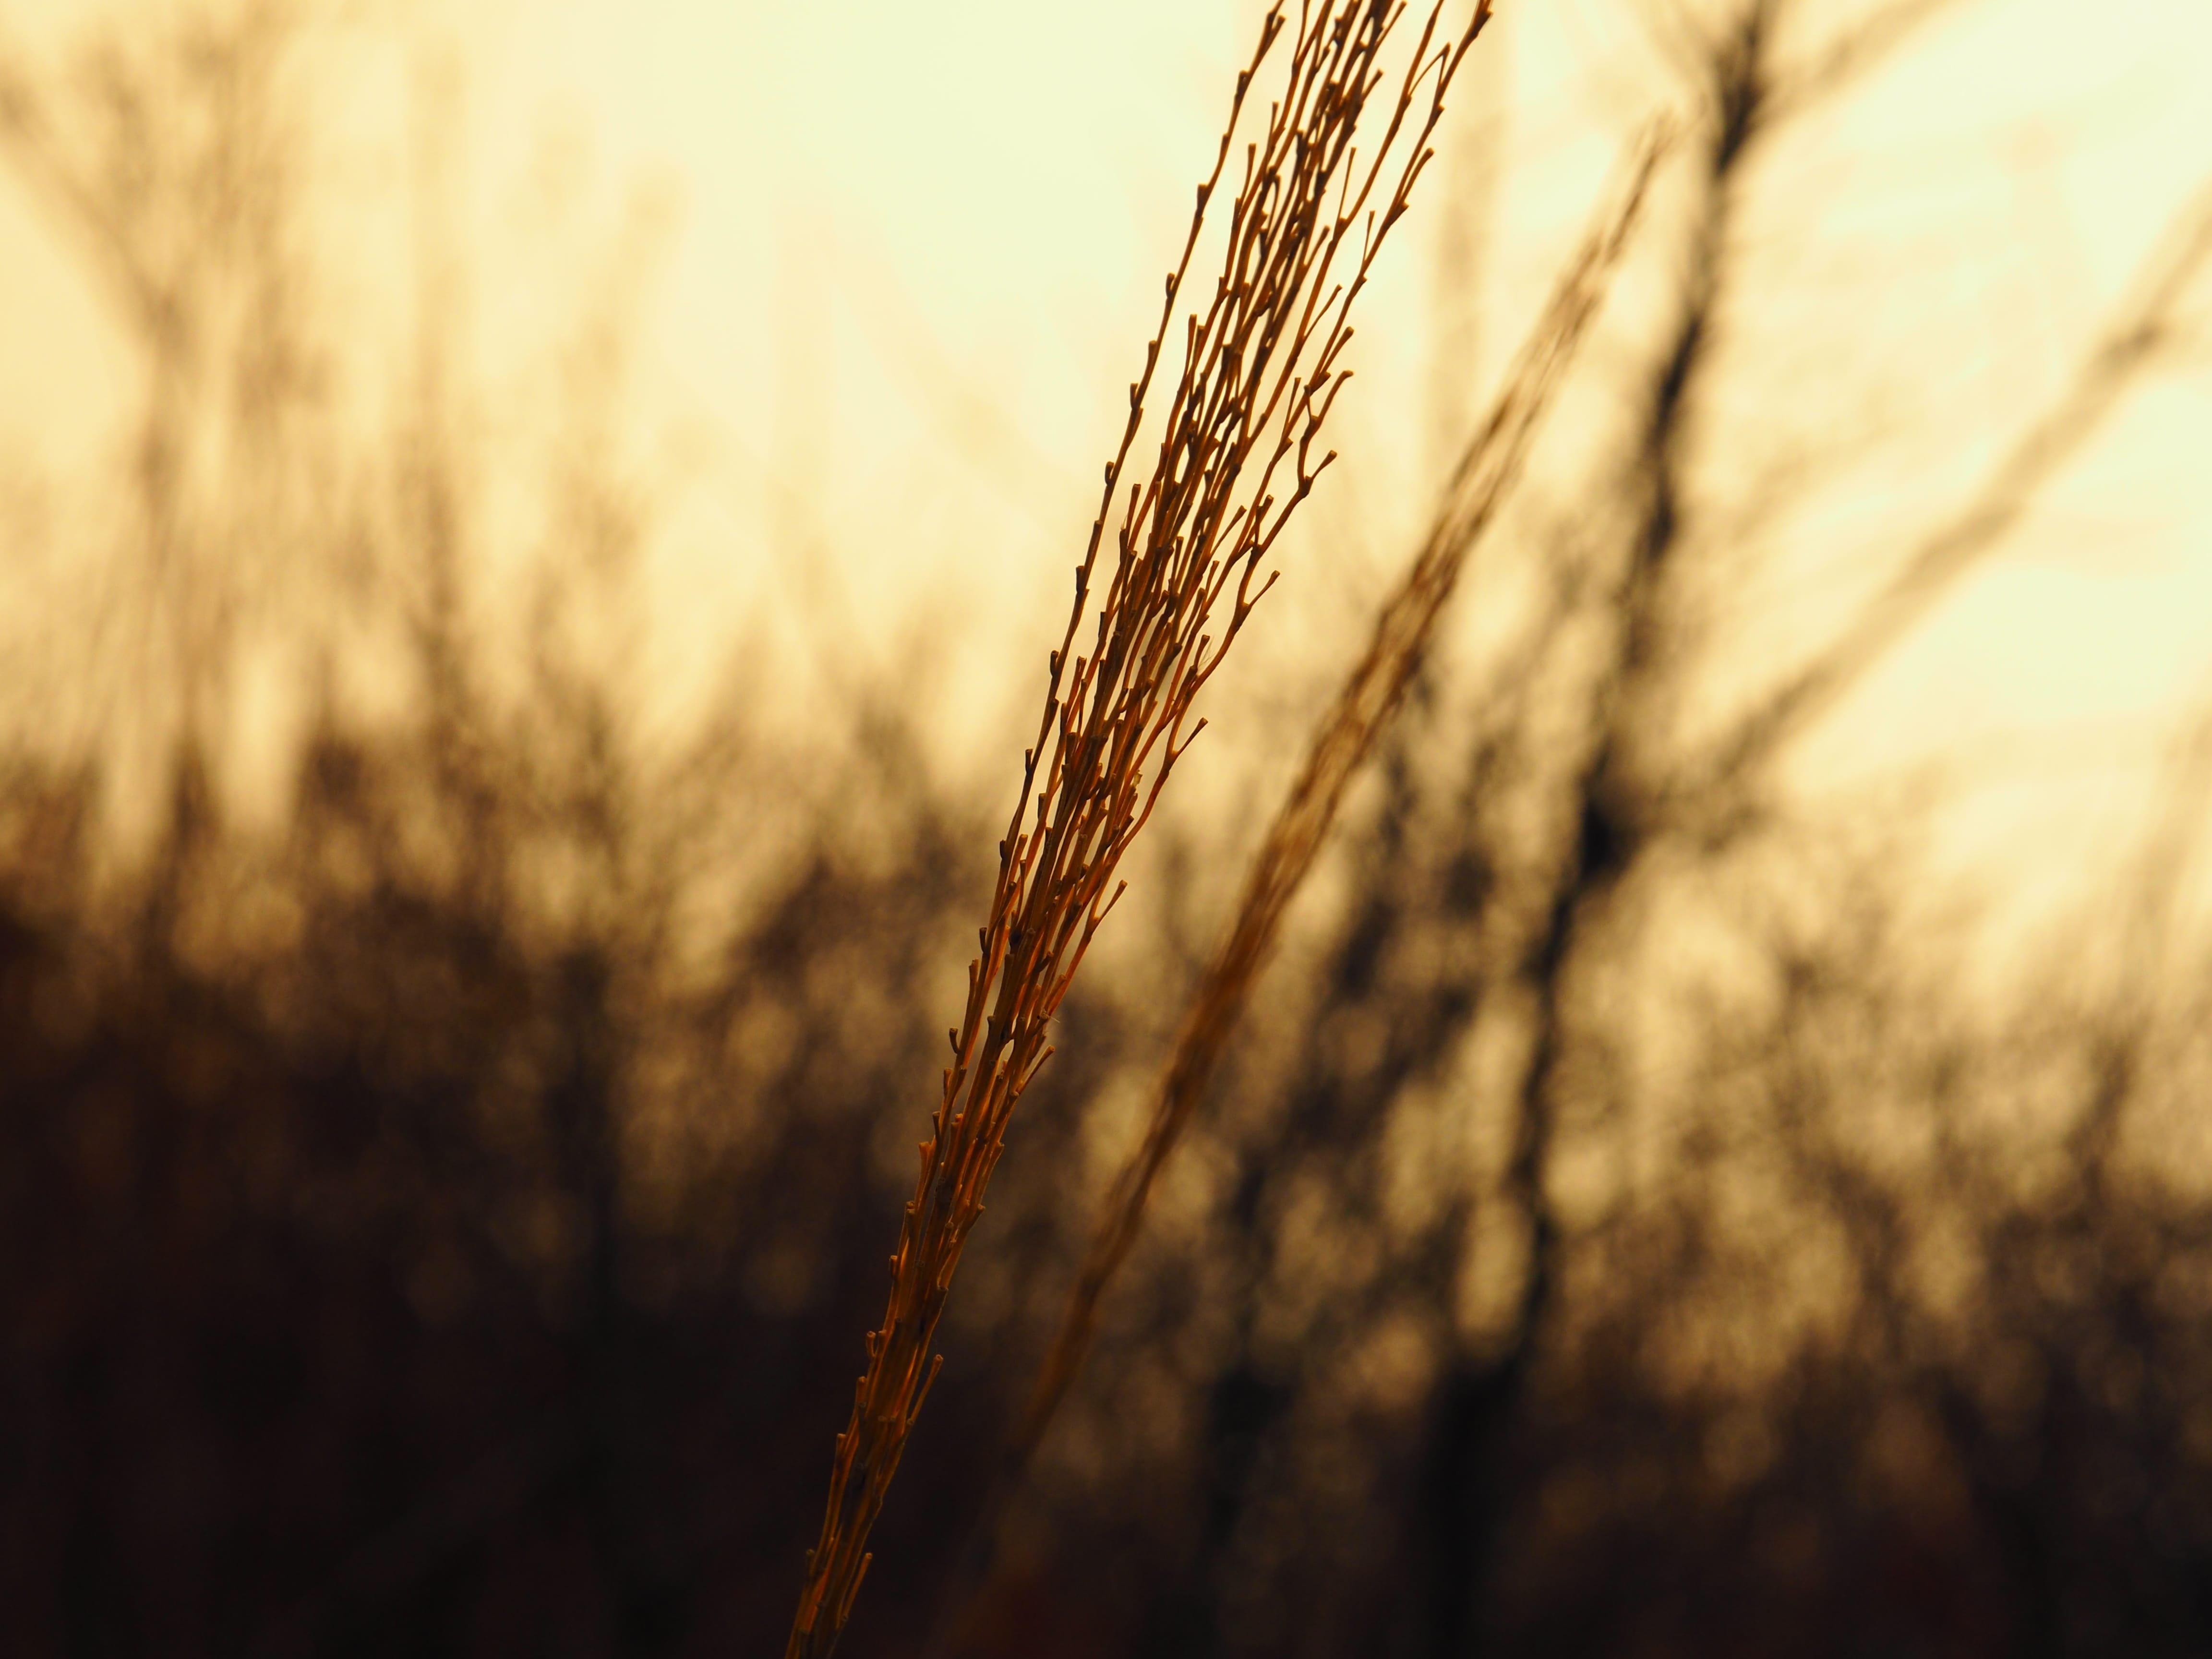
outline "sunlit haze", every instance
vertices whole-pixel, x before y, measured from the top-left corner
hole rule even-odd
[[[878,673],[927,635],[904,668],[948,733],[1023,700],[1091,513],[1094,477],[1257,7],[1148,0],[1097,9],[982,0],[957,7],[580,3],[363,6],[345,15],[319,119],[326,285],[374,336],[401,336],[426,222],[459,235],[447,326],[477,366],[489,431],[528,428],[546,337],[629,283],[633,354],[617,436],[658,492],[649,552],[653,702],[675,719],[714,682],[735,640],[787,658],[784,696],[828,670],[808,640],[834,625],[847,672]],[[1806,366],[1778,408],[1771,375],[1698,416],[1731,434],[1701,461],[1701,483],[1722,502],[1779,459],[1845,458],[1765,534],[1743,672],[1785,662],[1878,577],[1892,538],[1964,501],[2017,421],[2054,391],[2212,155],[2212,11],[2147,0],[2090,15],[2053,0],[1985,0],[1945,8],[1850,91],[1793,127],[1755,174],[1757,304],[1727,313],[1731,349]],[[1430,489],[1576,228],[1601,197],[1626,139],[1668,99],[1666,10],[1577,0],[1502,8],[1429,188],[1482,199],[1475,292],[1442,286],[1443,210],[1417,216],[1365,304],[1332,475],[1241,672],[1221,692],[1310,702],[1418,532]],[[2201,460],[2212,406],[2202,349],[2148,380],[2035,500],[2003,547],[1915,627],[1805,754],[1850,775],[2001,743],[2044,757],[2036,806],[2004,790],[1990,834],[2022,811],[2060,811],[2083,838],[2160,763],[2167,721],[2200,693],[2212,596],[2212,507]],[[14,174],[0,183],[0,422],[15,490],[56,489],[114,451],[134,375],[91,250]],[[109,8],[88,2],[0,12],[11,38],[53,66]],[[388,396],[405,354],[380,350],[347,365],[357,397]],[[944,759],[981,781],[996,752],[947,738]],[[423,146],[445,178],[423,206]]]

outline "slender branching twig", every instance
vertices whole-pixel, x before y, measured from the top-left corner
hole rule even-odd
[[[1596,309],[1638,216],[1666,136],[1656,130],[1644,143],[1628,186],[1583,244],[1512,368],[1490,416],[1458,459],[1420,552],[1378,617],[1367,649],[1315,732],[1304,765],[1252,863],[1232,925],[1192,998],[1171,1058],[1157,1086],[1146,1135],[1110,1188],[1075,1285],[1020,1423],[1008,1438],[961,1570],[971,1590],[988,1569],[999,1521],[1091,1346],[1101,1296],[1134,1244],[1152,1188],[1200,1103],[1278,936],[1283,917],[1328,834],[1350,781],[1398,707],[1472,553],[1521,467],[1534,434]]]
[[[934,1119],[890,1264],[892,1289],[833,1463],[826,1512],[787,1646],[787,1659],[822,1659],[835,1650],[870,1559],[864,1547],[939,1362],[929,1352],[964,1241],[978,1217],[1014,1103],[1048,1055],[1046,1031],[1105,915],[1121,894],[1114,878],[1121,858],[1151,816],[1169,773],[1200,728],[1191,706],[1277,573],[1261,567],[1333,453],[1313,453],[1322,425],[1349,375],[1340,361],[1351,337],[1348,315],[1388,232],[1407,209],[1452,79],[1492,10],[1482,0],[1455,34],[1436,0],[1395,88],[1382,98],[1382,138],[1363,161],[1353,139],[1386,79],[1383,50],[1407,9],[1401,0],[1302,0],[1293,27],[1280,3],[1268,9],[1250,65],[1238,77],[1230,119],[1165,295],[1082,562],[1064,639],[1050,655],[1045,704],[1008,830]],[[1257,142],[1248,143],[1219,278],[1183,320],[1182,360],[1149,471],[1133,461],[1151,394],[1253,79],[1284,34],[1291,37],[1286,81]],[[1116,556],[1102,598],[1091,591],[1109,526]],[[1078,630],[1095,613],[1095,641],[1079,653]]]

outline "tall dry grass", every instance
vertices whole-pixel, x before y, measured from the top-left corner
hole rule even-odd
[[[1090,1351],[1101,1298],[1135,1244],[1152,1193],[1204,1099],[1256,981],[1273,954],[1285,914],[1334,824],[1346,789],[1401,703],[1474,549],[1494,519],[1602,299],[1641,213],[1654,170],[1672,139],[1662,128],[1646,137],[1626,186],[1586,237],[1506,377],[1495,406],[1455,465],[1419,553],[1378,614],[1367,647],[1314,731],[1304,763],[1251,862],[1231,926],[1191,997],[1170,1057],[1155,1087],[1145,1133],[1110,1185],[1056,1333],[1040,1366],[1025,1409],[1007,1438],[934,1642],[936,1652],[957,1638],[955,1620],[988,1566],[1000,1517]]]
[[[1382,0],[1303,3],[1293,27],[1281,5],[1270,9],[1232,98],[1231,113],[1164,297],[1081,564],[1063,642],[1049,654],[1047,697],[1006,836],[961,1022],[948,1032],[952,1058],[891,1264],[892,1288],[834,1460],[825,1514],[787,1646],[787,1659],[819,1659],[834,1650],[871,1559],[865,1545],[941,1358],[930,1352],[963,1243],[979,1216],[1014,1105],[1050,1054],[1047,1033],[1103,919],[1124,890],[1114,881],[1121,859],[1151,817],[1171,770],[1203,726],[1192,707],[1278,573],[1262,565],[1334,454],[1313,450],[1350,371],[1342,367],[1351,309],[1420,176],[1454,76],[1492,14],[1487,0],[1454,33],[1437,0],[1390,91],[1384,53],[1407,8]],[[1149,469],[1133,461],[1162,361],[1252,87],[1285,34],[1290,60],[1231,203],[1221,274],[1184,319],[1182,359]],[[1091,587],[1109,525],[1116,544],[1112,575],[1093,608]],[[1373,111],[1383,126],[1363,164],[1354,143]],[[1091,649],[1079,651],[1079,629],[1095,617]]]
[[[1748,532],[1714,501],[1713,459],[1741,445],[1724,408],[1750,397],[1802,398],[1802,366],[1713,349],[1789,290],[1745,254],[1782,240],[1827,246],[1807,216],[1786,118],[1813,106],[1784,0],[1728,0],[1698,141],[1654,202],[1653,240],[1680,234],[1679,315],[1640,343],[1623,327],[1577,376],[1626,373],[1620,475],[1572,465],[1575,543],[1547,539],[1540,479],[1515,493],[1464,586],[1517,560],[1558,573],[1555,612],[1540,608],[1492,656],[1432,664],[1384,721],[1371,811],[1347,797],[1331,906],[1269,972],[1244,1018],[1256,1038],[1186,1122],[1194,1199],[1145,1223],[978,1603],[976,1654],[1456,1654],[1821,1650],[2201,1655],[2212,1555],[2212,1205],[2185,1131],[2206,1089],[2206,960],[2173,899],[2203,817],[2201,771],[2147,848],[2125,939],[2087,914],[2081,956],[2107,947],[2125,970],[2103,1000],[2055,964],[2009,1024],[1967,1024],[1924,939],[1884,908],[1909,899],[1908,825],[1847,861],[1773,785],[1811,717],[1886,659],[1904,621],[2034,521],[2043,488],[2178,354],[2202,295],[2202,204],[1929,535],[1859,550],[1917,579],[1837,618],[1814,693],[1759,699],[1716,738],[1661,719],[1701,640],[1678,602],[1742,556]],[[617,674],[554,651],[532,672],[526,708],[495,693],[465,579],[484,568],[487,522],[458,447],[466,422],[439,417],[430,343],[390,446],[334,453],[360,487],[332,492],[306,439],[312,423],[279,422],[258,453],[283,490],[170,495],[209,565],[219,554],[291,545],[274,508],[421,575],[362,600],[426,695],[371,726],[341,704],[303,739],[297,802],[276,848],[240,833],[221,803],[218,734],[179,756],[153,870],[104,897],[90,887],[101,765],[46,773],[0,742],[0,1589],[8,1653],[710,1653],[757,1644],[790,1611],[792,1568],[814,1537],[820,1450],[844,1415],[852,1336],[883,1304],[878,1231],[912,1178],[896,1142],[943,1025],[916,995],[992,887],[980,854],[1004,823],[921,760],[901,676],[856,690],[850,757],[820,735],[785,755],[731,707],[713,748],[672,766],[636,748]],[[852,1641],[889,1651],[921,1629],[1083,1255],[1095,1132],[1149,1082],[1151,1007],[1186,965],[1176,882],[1137,883],[1115,926],[1160,947],[1127,999],[1084,974],[974,1236],[926,1434],[910,1438]],[[191,112],[209,65],[266,54],[144,55],[143,198],[181,227],[201,223]],[[1744,919],[1753,988],[1715,983],[1680,951],[1685,905]],[[579,566],[605,553],[600,512],[556,514]],[[149,409],[151,454],[209,405],[175,396]],[[215,334],[211,393],[270,326]],[[220,268],[216,298],[257,291],[272,246]],[[1682,1071],[1656,1073],[1640,1012],[1662,1008]],[[154,508],[175,474],[117,473],[118,500]],[[562,504],[636,498],[596,471],[561,487]],[[77,131],[67,84],[26,79],[54,119]],[[198,264],[223,245],[197,235],[146,244]],[[118,570],[188,544],[147,535]]]

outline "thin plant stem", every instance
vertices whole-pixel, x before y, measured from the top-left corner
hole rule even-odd
[[[1672,139],[1665,128],[1655,128],[1642,142],[1625,188],[1604,211],[1565,270],[1487,419],[1457,460],[1419,553],[1378,617],[1367,649],[1315,732],[1304,765],[1249,868],[1235,920],[1192,998],[1170,1059],[1157,1085],[1146,1135],[1111,1185],[1053,1343],[1040,1367],[1026,1412],[1004,1445],[988,1498],[958,1564],[932,1653],[945,1654],[958,1638],[957,1615],[988,1574],[1002,1515],[1091,1347],[1101,1297],[1133,1247],[1152,1191],[1199,1106],[1279,933],[1282,919],[1328,834],[1350,781],[1401,703],[1469,558],[1521,469],[1535,431],[1576,354],[1638,221],[1655,169]]]
[[[1267,556],[1334,453],[1313,453],[1325,419],[1346,383],[1350,310],[1428,161],[1445,93],[1492,10],[1483,0],[1456,33],[1443,27],[1445,0],[1435,0],[1394,88],[1381,60],[1407,9],[1402,0],[1302,0],[1292,27],[1281,3],[1267,13],[1166,292],[1081,563],[1062,645],[1049,653],[1048,692],[1000,859],[938,1108],[890,1262],[891,1290],[834,1457],[825,1513],[787,1644],[787,1659],[824,1659],[835,1650],[870,1561],[865,1546],[941,1358],[930,1352],[955,1270],[1001,1152],[1012,1108],[1048,1057],[1048,1026],[1122,884],[1114,879],[1121,858],[1151,817],[1170,770],[1204,726],[1191,707],[1276,574]],[[1181,362],[1148,468],[1136,458],[1146,413],[1254,79],[1285,34],[1291,36],[1287,75],[1257,140],[1246,144],[1218,279],[1182,319]],[[1354,145],[1364,116],[1379,102],[1383,131],[1366,158]],[[1115,555],[1101,596],[1093,590],[1110,527]],[[1093,615],[1096,635],[1079,652],[1079,629]]]

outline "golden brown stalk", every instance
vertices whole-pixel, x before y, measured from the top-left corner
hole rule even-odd
[[[892,1291],[836,1453],[825,1516],[787,1647],[787,1659],[822,1659],[835,1649],[869,1561],[864,1547],[938,1364],[929,1352],[964,1240],[980,1212],[1013,1104],[1048,1054],[1045,1030],[1119,888],[1112,878],[1176,761],[1200,728],[1189,709],[1267,586],[1259,568],[1333,454],[1314,459],[1311,447],[1342,385],[1349,310],[1425,163],[1446,90],[1492,9],[1481,0],[1455,39],[1441,29],[1445,0],[1436,0],[1387,109],[1382,137],[1364,165],[1352,146],[1358,126],[1384,79],[1382,52],[1405,10],[1402,0],[1303,0],[1294,29],[1279,3],[1267,12],[1251,64],[1238,77],[1231,117],[1164,300],[1084,558],[1062,647],[1049,655],[1048,696],[1006,838],[943,1091],[891,1263]],[[1130,466],[1153,380],[1254,76],[1284,33],[1292,36],[1286,82],[1258,143],[1248,143],[1220,278],[1184,320],[1182,362],[1149,471]],[[1115,523],[1116,557],[1088,655],[1074,652],[1108,524]],[[1419,118],[1410,146],[1400,143],[1410,115]]]
[[[1661,129],[1644,140],[1626,188],[1602,216],[1571,262],[1509,376],[1492,415],[1458,460],[1420,553],[1378,617],[1370,645],[1315,734],[1305,765],[1253,861],[1233,925],[1194,996],[1169,1065],[1157,1089],[1146,1138],[1115,1178],[1023,1420],[1008,1441],[975,1535],[978,1549],[960,1568],[973,1579],[986,1570],[999,1519],[1089,1350],[1101,1294],[1133,1247],[1152,1188],[1197,1107],[1279,932],[1282,917],[1328,830],[1349,781],[1397,707],[1469,556],[1519,469],[1532,437],[1596,308],[1638,216],[1653,172],[1669,140]]]

